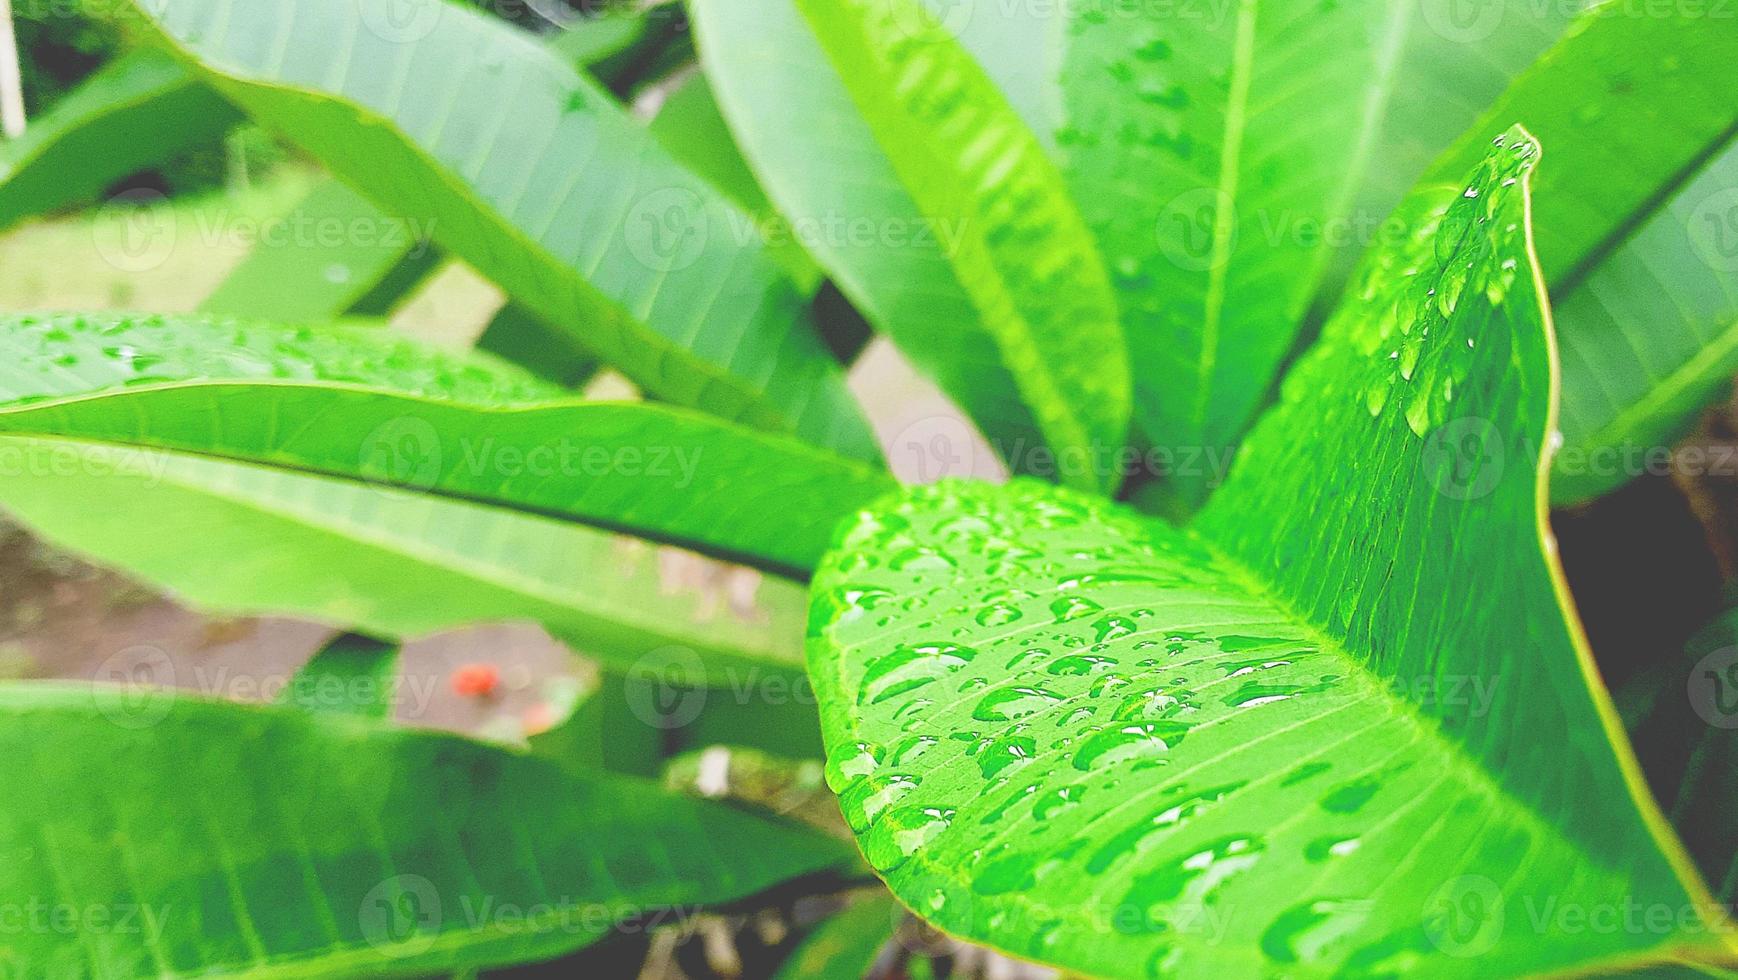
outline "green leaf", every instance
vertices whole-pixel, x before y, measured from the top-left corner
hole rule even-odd
[[[280,703],[308,711],[347,714],[363,718],[382,719],[390,717],[393,710],[394,682],[401,648],[396,644],[353,633],[342,633],[328,642],[296,673],[278,699]]]
[[[704,68],[734,134],[793,236],[798,237],[861,313],[972,418],[1003,455],[1040,441],[1034,420],[949,256],[957,225],[925,216],[906,188],[792,0],[771,0],[750,5],[690,0]],[[852,236],[848,219],[860,216],[872,222],[874,234]]]
[[[1516,122],[1527,126],[1550,150],[1550,159],[1540,169],[1535,190],[1540,267],[1554,294],[1577,281],[1731,141],[1738,125],[1738,74],[1731,70],[1738,57],[1738,32],[1712,26],[1718,16],[1695,4],[1645,12],[1613,4],[1584,14],[1561,40],[1514,83],[1427,175],[1426,182],[1451,183],[1481,157],[1491,137]]]
[[[1738,369],[1738,222],[1738,147],[1734,145],[1573,286],[1557,296],[1555,309],[1563,360],[1562,446],[1553,463],[1552,501],[1560,505],[1579,503],[1603,494],[1644,473],[1664,471],[1672,444],[1686,433],[1698,412],[1718,399]]]
[[[782,966],[775,980],[802,980],[825,977],[870,977],[880,953],[890,940],[900,915],[898,907],[886,894],[877,894],[852,904],[819,925]]]
[[[1540,171],[1536,198],[1542,269],[1554,299],[1563,352],[1563,450],[1556,459],[1552,495],[1557,504],[1578,503],[1615,488],[1647,470],[1663,468],[1663,455],[1738,366],[1738,198],[1728,191],[1738,167],[1732,140],[1738,129],[1738,79],[1730,68],[1738,56],[1738,33],[1710,28],[1708,11],[1679,7],[1649,14],[1613,7],[1584,15],[1563,39],[1523,75],[1432,170],[1428,180],[1448,183],[1499,129],[1519,119],[1552,149]]]
[[[652,133],[677,161],[704,178],[744,210],[762,229],[773,229],[777,214],[735,143],[704,76],[697,73],[670,93],[649,126]],[[804,293],[811,293],[820,285],[821,273],[795,236],[767,237],[768,249]]]
[[[92,200],[117,181],[141,169],[161,163],[185,149],[219,137],[241,118],[236,110],[167,55],[149,50],[128,54],[104,66],[32,124],[19,141],[0,143],[0,230],[26,218]]]
[[[572,774],[536,758],[442,734],[390,729],[362,719],[208,701],[147,689],[11,684],[0,691],[0,772],[10,797],[0,825],[0,897],[10,906],[104,916],[68,933],[53,927],[12,929],[2,955],[8,969],[24,976],[136,976],[238,974],[265,977],[410,974],[544,959],[596,942],[615,925],[673,908],[741,899],[790,879],[849,866],[838,845],[817,834],[617,777]]]
[[[821,2],[797,0],[795,4],[903,186],[932,228],[949,227],[954,237],[943,251],[1050,447],[1074,462],[1058,468],[1067,483],[1094,489],[1114,488],[1121,475],[1096,464],[1097,454],[1122,448],[1128,425],[1129,381],[1114,301],[1101,260],[1061,178],[1035,138],[982,69],[917,0]]]
[[[502,358],[523,367],[549,382],[565,388],[579,388],[596,376],[602,365],[573,341],[570,335],[549,326],[523,307],[509,301],[499,309],[477,340],[477,349]]]
[[[779,271],[739,210],[678,164],[594,82],[525,33],[444,0],[414,0],[388,17],[345,0],[312,0],[284,9],[226,0],[186,0],[161,9],[135,0],[133,6],[161,42],[197,65],[208,81],[256,118],[295,141],[372,199],[397,213],[421,215],[438,245],[469,262],[546,321],[559,325],[659,398],[866,457],[875,455],[869,432],[805,314],[804,298]]]
[[[1707,911],[1707,896],[1643,789],[1544,549],[1540,444],[1552,413],[1550,346],[1527,238],[1525,184],[1537,147],[1515,131],[1470,180],[1475,196],[1420,194],[1402,210],[1406,236],[1371,256],[1351,296],[1250,436],[1228,483],[1191,530],[1178,530],[1106,503],[1024,482],[1003,488],[958,483],[908,492],[860,515],[815,577],[809,655],[830,754],[829,778],[867,856],[906,904],[947,931],[1086,974],[1167,976],[1516,975],[1658,961],[1671,952],[1719,955],[1722,940],[1705,932],[1568,931],[1538,909],[1647,907]],[[1457,470],[1455,453],[1482,438],[1482,453]]]
[[[0,430],[133,446],[151,446],[318,472],[556,515],[797,571],[812,567],[840,515],[891,485],[883,473],[785,438],[757,432],[681,409],[643,404],[583,403],[504,365],[472,356],[434,351],[383,331],[340,327],[302,328],[199,318],[107,316],[25,316],[0,321]]]
[[[403,272],[407,263],[426,274],[435,264],[426,229],[413,219],[395,219],[340,182],[330,179],[318,183],[286,215],[266,226],[265,234],[248,256],[200,306],[204,312],[225,316],[270,317],[286,323],[334,319],[366,303],[376,315],[386,314],[422,276]]]
[[[1542,28],[1528,15],[1513,14],[1489,50],[1466,43],[1454,29],[1464,7],[1440,0],[1386,5],[1239,1],[1178,14],[1171,4],[1113,4],[1073,13],[1062,54],[1063,124],[1056,137],[1064,171],[1114,275],[1136,379],[1135,427],[1156,449],[1185,508],[1198,504],[1222,480],[1230,452],[1264,402],[1338,250],[1355,254],[1380,230],[1376,227],[1429,159],[1419,157],[1448,144],[1502,79],[1499,66],[1519,61],[1510,49]],[[1492,13],[1503,28],[1505,4],[1480,6],[1480,31]]]
[[[1738,253],[1731,217],[1732,137],[1738,130],[1738,84],[1729,68],[1738,54],[1738,35],[1709,27],[1707,11],[1682,7],[1645,15],[1616,6],[1590,12],[1501,98],[1433,170],[1429,179],[1443,182],[1475,155],[1490,133],[1519,118],[1553,149],[1540,174],[1537,198],[1542,268],[1556,303],[1563,353],[1563,450],[1556,460],[1552,496],[1557,504],[1575,504],[1608,491],[1645,471],[1663,469],[1665,453],[1738,366],[1733,336],[1738,316]]]
[[[390,639],[409,639],[473,624],[507,621],[537,622],[577,650],[624,669],[677,671],[686,683],[739,684],[770,675],[800,678],[803,589],[784,579],[679,573],[695,559],[585,527],[445,497],[195,455],[40,436],[0,435],[0,459],[7,467],[0,505],[52,543],[150,582],[209,612],[233,615],[291,615]]]

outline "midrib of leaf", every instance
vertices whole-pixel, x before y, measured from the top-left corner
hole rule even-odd
[[[1220,341],[1220,330],[1230,258],[1231,236],[1238,220],[1237,195],[1239,187],[1239,165],[1254,64],[1254,38],[1258,0],[1239,0],[1238,15],[1231,70],[1231,84],[1224,129],[1221,135],[1220,164],[1217,185],[1219,206],[1215,210],[1213,237],[1210,250],[1210,271],[1204,302],[1204,315],[1194,414],[1195,432],[1204,432],[1210,405],[1210,397]]]
[[[1580,286],[1590,274],[1628,240],[1639,228],[1660,213],[1675,196],[1688,185],[1711,163],[1738,139],[1738,117],[1731,126],[1700,148],[1696,156],[1668,180],[1664,182],[1612,227],[1611,231],[1574,266],[1564,272],[1556,281],[1548,283],[1552,297],[1565,296]]]
[[[1184,531],[1210,554],[1227,585],[1250,598],[1250,602],[1225,604],[1235,609],[1271,609],[1280,617],[1274,621],[1300,630],[1305,641],[1338,660],[1362,689],[1356,698],[1320,714],[1263,732],[1227,753],[1174,772],[1119,801],[1115,807],[1099,815],[1101,822],[1160,796],[1168,789],[1188,783],[1189,777],[1253,748],[1364,703],[1377,702],[1389,708],[1388,715],[1399,718],[1412,735],[1407,745],[1423,742],[1431,747],[1431,755],[1452,760],[1450,769],[1432,785],[1454,780],[1473,794],[1500,801],[1533,833],[1533,839],[1563,841],[1585,864],[1620,876],[1628,872],[1605,863],[1598,852],[1558,831],[1556,823],[1512,793],[1483,766],[1472,759],[1457,740],[1410,701],[1384,693],[1383,679],[1253,572],[1202,535]],[[1289,765],[1250,780],[1215,801],[1216,811],[1253,791],[1285,778],[1295,765],[1313,761],[1366,733],[1361,729],[1313,746],[1306,754],[1289,759]],[[931,861],[928,848],[918,848],[907,861],[967,889],[973,879],[959,863]],[[1687,861],[1674,851],[1675,838],[1660,832],[1662,823],[1656,811],[1643,806],[1650,832],[1670,858],[1687,889],[1697,879],[1692,871],[1686,875]],[[998,896],[1001,900],[1015,902],[1032,917],[1026,921],[1040,922],[1055,914],[1055,906],[1019,891]],[[1615,737],[1632,790],[1639,785],[1638,801],[1651,801],[1626,742]],[[1601,965],[1612,968],[1644,966],[1665,961],[1665,942],[1656,951],[1646,951]],[[846,647],[832,658],[834,690],[850,691],[847,669],[854,647]],[[1014,821],[983,840],[981,850],[991,854],[1003,840],[1023,829]],[[974,637],[974,644],[985,649],[996,647],[998,641],[1030,629],[1030,625]],[[925,709],[941,715],[978,694],[962,692]],[[1410,812],[1412,804],[1402,807],[1360,833],[1366,837]],[[862,705],[855,696],[846,699],[853,732],[862,730]],[[1254,947],[1234,951],[1254,968],[1272,966]],[[983,592],[1001,580],[963,578],[956,586],[968,593],[975,582]],[[1094,907],[1104,899],[1108,882],[1080,900],[1083,907]],[[1192,736],[1237,718],[1233,713],[1191,728]],[[981,935],[966,937],[1014,956],[1029,956],[1029,951],[999,947]],[[1272,835],[1304,818],[1301,813],[1277,821],[1265,830]],[[1170,631],[1170,626],[1127,634],[1125,640],[1161,636]],[[1330,865],[1304,893],[1323,894]],[[876,637],[876,647],[904,635],[903,631],[888,631]],[[1356,779],[1382,769],[1385,760],[1343,778]],[[1200,694],[1236,678],[1226,677],[1193,689]],[[1238,619],[1224,625],[1246,628],[1260,624],[1253,620]],[[1104,614],[1126,613],[1135,607],[1104,607]],[[1415,860],[1420,850],[1412,849],[1402,864]],[[922,624],[912,623],[912,632],[923,632]],[[1516,867],[1514,877],[1520,877],[1525,865]],[[1602,711],[1608,730],[1614,724]],[[1419,792],[1418,800],[1428,799],[1429,793]],[[1591,679],[1593,690],[1598,691],[1597,678]],[[1221,653],[1220,657],[1231,658],[1239,654]],[[1374,900],[1381,892],[1364,896]]]

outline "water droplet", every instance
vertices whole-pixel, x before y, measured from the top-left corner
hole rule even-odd
[[[1042,711],[1063,700],[1060,696],[1044,689],[1031,687],[1009,687],[998,689],[985,696],[976,706],[971,714],[974,719],[989,722],[1001,722],[1014,721]]]
[[[1366,900],[1343,900],[1321,899],[1294,906],[1281,913],[1262,935],[1260,945],[1264,953],[1276,963],[1320,963],[1331,944],[1353,933],[1362,926],[1370,914],[1372,903]]]
[[[1349,855],[1357,850],[1361,843],[1357,838],[1321,837],[1310,841],[1305,848],[1305,857],[1312,862],[1320,862],[1332,857]]]
[[[972,661],[977,652],[972,648],[949,642],[900,645],[891,652],[872,661],[866,666],[862,681],[860,700],[873,705],[931,683]]]
[[[1100,764],[1117,764],[1133,760],[1149,760],[1164,757],[1184,736],[1189,726],[1174,722],[1155,721],[1139,724],[1127,725],[1098,732],[1087,739],[1073,757],[1074,768],[1087,771]]]
[[[1102,606],[1093,600],[1077,595],[1071,595],[1055,599],[1049,607],[1057,623],[1064,623],[1102,611]]]
[[[947,807],[896,807],[889,811],[880,819],[863,839],[863,849],[865,856],[876,870],[885,873],[895,869],[948,828],[956,811]]]

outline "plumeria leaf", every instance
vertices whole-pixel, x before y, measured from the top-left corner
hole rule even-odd
[[[829,837],[710,802],[683,798],[625,778],[568,772],[542,759],[444,734],[386,728],[373,720],[216,702],[149,688],[11,684],[0,690],[0,771],[11,796],[0,829],[0,900],[26,907],[102,910],[113,916],[72,936],[54,926],[13,930],[0,957],[18,975],[115,977],[228,974],[274,977],[415,975],[549,958],[603,939],[616,926],[669,920],[670,909],[738,900],[798,877],[849,869],[851,857]]]
[[[672,407],[630,403],[586,403],[492,359],[435,351],[376,328],[290,327],[214,318],[54,315],[0,319],[0,431],[95,441],[118,447],[155,447],[317,472],[578,520],[800,572],[812,566],[839,516],[890,485],[879,471],[794,441]]]
[[[870,434],[806,313],[805,298],[768,255],[746,216],[696,175],[679,165],[594,80],[520,30],[448,0],[413,0],[389,13],[345,0],[316,0],[272,7],[232,0],[182,0],[166,5],[134,0],[132,9],[157,42],[197,67],[202,77],[253,116],[321,159],[331,170],[391,212],[422,217],[437,244],[475,266],[547,322],[572,331],[585,345],[662,399],[870,458],[876,454]]]
[[[1191,529],[1175,529],[1112,505],[1022,481],[1005,488],[955,483],[906,492],[862,513],[815,577],[809,653],[829,749],[829,779],[868,859],[909,907],[944,930],[1089,975],[1515,975],[1728,955],[1721,932],[1573,931],[1539,909],[1655,907],[1727,926],[1646,793],[1545,548],[1541,443],[1552,424],[1554,371],[1548,323],[1528,241],[1526,184],[1538,147],[1515,129],[1453,194],[1419,193],[1401,210],[1408,234],[1372,255],[1348,298],[1248,439],[1228,482]]]

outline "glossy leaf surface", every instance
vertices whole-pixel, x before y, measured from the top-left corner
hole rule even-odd
[[[18,975],[118,977],[236,973],[268,977],[413,974],[547,958],[595,942],[617,924],[666,908],[740,899],[795,877],[847,866],[839,845],[820,835],[617,777],[569,774],[544,760],[442,734],[387,729],[367,720],[207,701],[148,689],[14,684],[0,691],[0,769],[11,796],[0,829],[0,893],[7,902],[113,913],[73,938],[54,928],[15,929],[0,957]]]
[[[1478,8],[1476,24],[1462,25],[1463,7],[1435,0],[1397,4],[1239,1],[1184,9],[1162,4],[1087,5],[1072,11],[1063,37],[1062,120],[1056,139],[1063,170],[1099,242],[1117,290],[1135,374],[1135,428],[1148,442],[1169,453],[1170,480],[1185,507],[1197,506],[1223,478],[1230,452],[1267,398],[1316,293],[1331,279],[1330,266],[1387,236],[1384,220],[1433,153],[1447,144],[1540,44],[1539,34],[1559,17],[1492,3]]]
[[[1543,548],[1540,445],[1553,415],[1550,342],[1526,233],[1525,184],[1537,147],[1516,131],[1468,181],[1476,194],[1421,193],[1403,210],[1409,234],[1368,261],[1353,294],[1250,437],[1229,482],[1190,531],[1177,530],[1107,504],[1022,482],[1006,488],[954,484],[908,492],[860,515],[816,577],[809,655],[830,752],[829,778],[867,856],[908,906],[944,929],[1074,971],[1117,976],[1517,974],[1663,960],[1679,939],[1669,934],[1593,934],[1534,925],[1541,903],[1595,907],[1627,902],[1705,910],[1705,893],[1644,792]],[[1716,956],[1720,941],[1703,933],[1687,941]]]
[[[704,66],[725,117],[783,219],[864,316],[937,384],[1005,452],[1021,440],[1036,442],[1040,436],[994,341],[950,259],[956,223],[927,217],[903,183],[793,0],[776,0],[748,5],[709,0],[694,0],[690,5]]]
[[[290,327],[194,317],[66,316],[0,320],[0,348],[10,352],[0,372],[0,430],[200,453],[456,496],[598,524],[799,571],[811,567],[839,516],[889,485],[880,472],[793,441],[663,405],[583,403],[530,376],[490,359],[433,350],[381,330],[335,327]]]
[[[1662,206],[1635,232],[1612,250],[1579,281],[1555,298],[1555,318],[1560,330],[1563,366],[1562,447],[1555,460],[1551,496],[1557,504],[1576,504],[1611,490],[1644,473],[1665,471],[1670,448],[1690,427],[1697,413],[1720,398],[1738,367],[1738,192],[1738,146],[1733,146]]]
[[[161,42],[197,65],[214,86],[391,211],[423,217],[438,245],[468,261],[547,321],[567,329],[646,389],[667,400],[867,457],[875,454],[866,427],[806,316],[803,298],[752,234],[742,234],[747,216],[674,160],[589,77],[521,31],[444,0],[416,0],[389,15],[342,0],[314,0],[283,8],[224,0],[183,0],[157,10],[145,3],[135,9]]]
[[[797,8],[919,212],[935,226],[950,223],[958,235],[947,253],[962,286],[1052,450],[1075,457],[1123,445],[1128,426],[1130,382],[1113,295],[1098,252],[1061,178],[1038,141],[978,64],[918,0],[885,2],[796,0]],[[1060,473],[1065,482],[1093,489],[1114,488],[1120,476],[1077,463]]]

